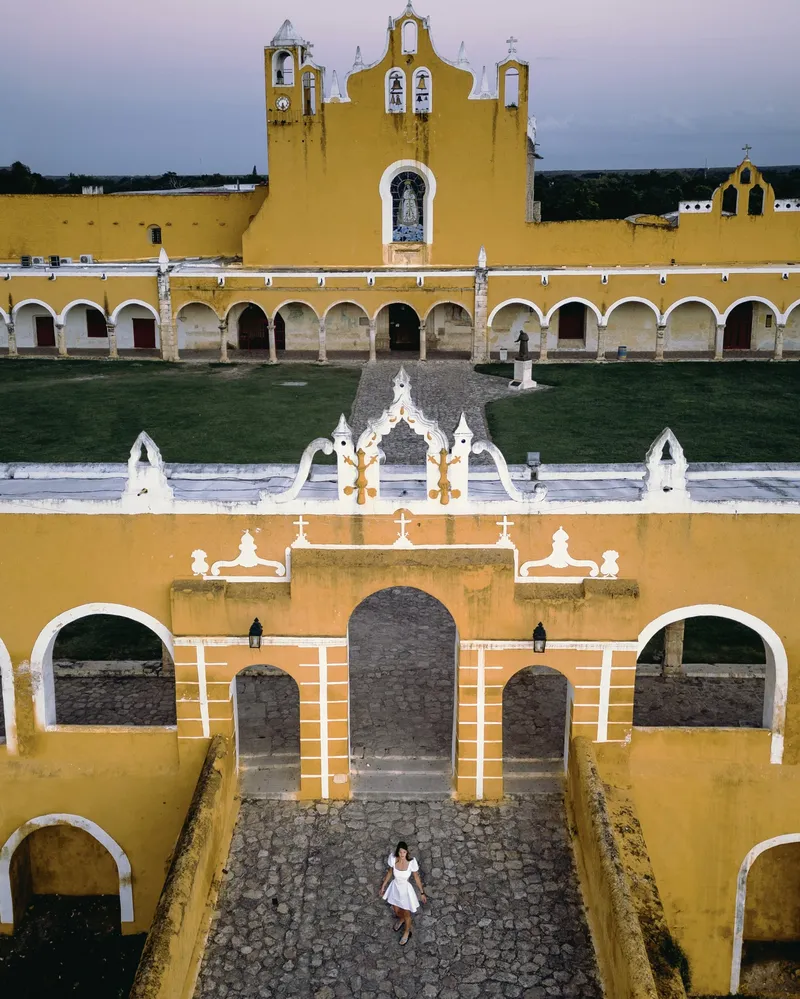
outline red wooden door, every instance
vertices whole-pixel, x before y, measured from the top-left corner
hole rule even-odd
[[[723,348],[727,350],[750,350],[751,342],[753,311],[753,302],[744,302],[736,306],[729,315],[725,325],[723,344]]]
[[[558,336],[559,340],[583,340],[585,335],[585,324],[586,306],[580,302],[569,302],[559,308],[559,315]]]
[[[52,347],[56,346],[54,321],[52,316],[35,316],[36,338],[36,345],[40,347]]]
[[[152,349],[156,348],[155,323],[155,319],[151,318],[135,318],[132,320],[133,326],[133,339],[135,348]]]
[[[238,348],[244,350],[251,349],[266,350],[269,346],[267,317],[260,308],[251,304],[246,307],[239,318],[238,327]]]

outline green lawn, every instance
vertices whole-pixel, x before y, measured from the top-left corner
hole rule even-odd
[[[141,361],[23,360],[0,362],[0,461],[125,461],[137,435],[145,429],[157,443],[166,461],[241,463],[297,462],[305,446],[317,436],[330,436],[342,412],[349,414],[360,376],[359,368],[297,364],[285,365],[221,364],[183,365]],[[306,382],[305,386],[286,386],[283,382]]]
[[[683,662],[690,663],[762,664],[766,662],[764,645],[759,635],[744,625],[730,620],[713,617],[687,618],[685,625]],[[655,635],[647,645],[638,660],[643,663],[662,662],[664,650],[664,630]]]
[[[800,461],[800,364],[793,362],[684,363],[662,364],[629,362],[624,364],[549,364],[534,368],[534,377],[550,389],[510,397],[487,405],[487,419],[492,438],[510,462],[524,462],[529,451],[539,451],[544,463],[641,462],[651,442],[667,425],[676,433],[689,461]],[[511,378],[511,364],[477,365],[479,372]]]

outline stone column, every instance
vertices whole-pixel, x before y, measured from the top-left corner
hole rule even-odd
[[[18,351],[15,330],[15,324],[12,320],[7,323],[8,339],[8,356],[18,356]]]
[[[116,334],[116,325],[107,318],[106,323],[107,335],[109,343],[109,357],[113,359],[118,359],[119,355]]]
[[[725,327],[724,323],[716,326],[715,334],[714,353],[714,360],[721,360],[723,357],[723,350]]]
[[[419,357],[420,361],[427,361],[427,326],[426,321],[420,321],[420,344]]]
[[[229,361],[228,352],[228,320],[225,318],[219,322],[220,352],[220,363],[226,363]]]
[[[327,363],[326,334],[326,323],[324,319],[320,319],[319,322],[319,358],[318,356],[319,363]]]
[[[605,353],[603,345],[603,336],[607,327],[598,325],[596,354],[595,361],[597,362],[601,362],[605,361]]]
[[[160,269],[157,278],[159,305],[159,332],[161,344],[161,357],[167,361],[179,361],[179,353],[176,332],[172,312],[170,280],[168,268],[165,264],[164,269]]]
[[[655,361],[664,361],[666,330],[666,325],[658,325],[656,329]]]
[[[683,672],[683,657],[685,622],[682,620],[666,626],[664,639],[665,649],[662,675],[675,675]]]
[[[55,323],[56,343],[59,357],[67,357],[66,335],[65,330],[65,324],[61,323],[61,324]]]
[[[268,333],[269,355],[269,364],[277,364],[277,354],[275,334],[275,321],[273,317],[268,320]]]
[[[472,361],[476,363],[487,361],[487,343],[488,333],[487,329],[488,311],[488,272],[485,255],[482,249],[475,272],[474,327],[473,336]]]
[[[775,330],[775,341],[773,357],[772,359],[778,361],[783,359],[785,325],[777,324]]]
[[[375,363],[377,359],[376,349],[377,321],[374,319],[369,319],[369,363]]]
[[[540,345],[538,363],[545,363],[548,359],[548,352],[547,343],[549,332],[549,326],[545,325],[541,325],[540,330]]]

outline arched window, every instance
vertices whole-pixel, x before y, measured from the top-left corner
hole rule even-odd
[[[274,74],[273,85],[290,87],[294,85],[294,62],[292,54],[286,51],[282,51],[275,54],[274,59]]]
[[[722,214],[736,215],[738,208],[738,191],[733,185],[729,185],[723,192],[722,201]]]
[[[416,22],[412,20],[407,20],[402,27],[402,52],[405,54],[416,54],[418,46],[418,30]]]
[[[764,190],[760,185],[756,185],[750,190],[748,205],[748,215],[762,215],[764,210]]]
[[[162,245],[162,231],[160,226],[156,225],[151,225],[148,229],[148,235],[150,243],[154,245]]]
[[[316,77],[314,73],[306,72],[302,76],[303,90],[303,113],[306,115],[316,115]]]
[[[393,68],[387,73],[386,82],[386,111],[389,113],[404,113],[406,110],[406,77],[403,69]]]
[[[424,242],[424,206],[426,187],[424,179],[415,171],[403,171],[397,175],[391,183],[393,222],[392,242]]]
[[[519,108],[519,103],[520,84],[519,71],[515,68],[511,68],[506,71],[504,79],[504,103],[506,108]]]
[[[415,113],[426,114],[431,112],[432,108],[432,79],[430,71],[424,67],[416,70],[413,76],[413,109]]]
[[[741,172],[740,177],[740,183],[744,185],[749,185],[751,182],[751,171],[749,167],[745,167]]]

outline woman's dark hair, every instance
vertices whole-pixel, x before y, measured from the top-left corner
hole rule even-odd
[[[399,860],[399,850],[404,849],[407,855],[407,859],[410,861],[412,858],[408,845],[405,841],[399,841],[395,849],[394,853],[394,857]]]

